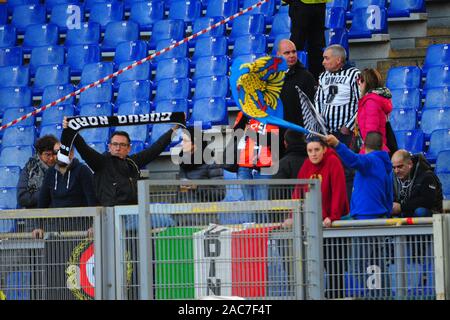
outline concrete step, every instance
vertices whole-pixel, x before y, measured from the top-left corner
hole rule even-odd
[[[383,81],[385,81],[388,70],[392,67],[405,66],[421,66],[423,63],[423,57],[419,58],[399,59],[392,59],[380,61],[377,62],[377,69],[380,73],[382,77]]]
[[[416,47],[427,47],[434,44],[439,44],[450,43],[450,35],[446,36],[437,36],[420,38],[416,38],[416,39],[415,43]]]
[[[433,37],[436,36],[450,36],[450,27],[430,27],[428,28],[427,29],[427,36]]]
[[[420,58],[424,59],[426,52],[426,48],[422,47],[423,48],[418,48],[398,49],[394,49],[390,50],[389,57],[391,59],[401,59]]]

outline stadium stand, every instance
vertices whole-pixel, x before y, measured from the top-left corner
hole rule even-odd
[[[2,124],[5,124],[10,122],[25,115],[35,110],[31,107],[15,107],[11,108],[6,108],[3,113],[2,120]],[[35,118],[36,117],[32,116],[21,122],[21,126],[34,126],[35,124]]]
[[[45,7],[39,4],[25,4],[23,5],[19,5],[14,7],[12,17],[12,22],[11,20],[12,25],[16,28],[19,34],[23,34],[28,26],[35,24],[44,24],[46,21],[46,11]]]
[[[29,69],[27,66],[15,65],[13,66],[8,66],[0,67],[0,87],[24,87],[28,86],[29,82]]]
[[[3,66],[11,66],[22,65],[23,59],[23,51],[22,47],[8,47],[6,48],[0,48],[0,67]]]
[[[67,47],[75,45],[80,45],[99,44],[100,37],[101,35],[100,26],[98,23],[88,22],[80,24],[80,28],[68,29],[64,45]]]
[[[113,22],[122,21],[124,14],[123,7],[123,3],[118,1],[114,1],[109,3],[101,3],[103,2],[94,3],[90,9],[89,22],[94,22],[99,24],[102,31],[105,31],[106,27],[108,23]]]
[[[59,64],[54,65],[48,64],[50,65],[44,65],[40,66],[36,69],[36,73],[34,78],[33,91],[34,94],[42,94],[45,87],[52,85],[62,85],[70,83],[70,69],[68,65],[57,65]]]
[[[13,26],[9,24],[2,24],[4,25],[0,25],[0,48],[4,48],[13,47],[16,45],[16,28]]]
[[[58,29],[57,25],[53,24],[34,24],[27,27],[25,31],[24,37],[24,41],[22,47],[24,53],[29,53],[34,47],[58,45],[59,36]]]
[[[0,169],[0,188],[16,187],[19,179],[20,173],[20,167],[18,166],[1,166]]]
[[[75,91],[75,87],[73,84],[67,83],[69,84],[59,85],[50,85],[45,87],[42,94],[42,100],[40,104],[45,105],[54,101],[69,94],[74,91]],[[58,105],[73,104],[75,103],[75,97],[70,97],[64,101],[59,103]]]
[[[152,0],[150,1],[141,1],[132,3],[130,9],[130,19],[138,24],[141,31],[151,31],[153,27],[154,23],[164,18],[164,2],[159,0]]]
[[[51,8],[50,22],[58,27],[60,33],[67,33],[68,29],[72,29],[76,26],[77,22],[75,16],[84,17],[84,6],[79,4],[75,4],[71,0],[70,3],[62,3],[54,5],[52,9]]]
[[[70,76],[77,76],[81,75],[82,70],[87,64],[96,63],[101,60],[100,46],[93,44],[87,44],[83,45],[76,45],[67,47],[66,62],[70,68]]]
[[[10,87],[0,88],[0,115],[6,108],[21,107],[31,106],[32,96],[31,89],[26,86],[21,87]]]

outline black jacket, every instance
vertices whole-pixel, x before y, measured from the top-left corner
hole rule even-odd
[[[442,199],[443,199],[441,183],[434,173],[430,165],[426,160],[423,155],[419,154],[412,157],[414,166],[410,174],[410,184],[405,183],[403,188],[400,180],[394,176],[394,202],[400,203],[403,215],[407,217],[413,216],[415,210],[420,207],[429,209],[438,212],[442,212]]]
[[[41,186],[48,168],[46,164],[40,160],[37,154],[30,158],[21,172],[20,175],[17,187],[17,200],[19,207],[26,208],[36,208],[38,203],[39,193]]]
[[[287,148],[284,157],[280,160],[279,165],[279,169],[277,173],[271,178],[276,179],[296,179],[299,171],[303,163],[307,157],[306,146],[305,144],[296,144]]]
[[[137,204],[137,181],[140,176],[140,172],[139,168],[143,167],[159,156],[159,154],[171,143],[172,128],[163,135],[150,147],[140,152],[123,159],[113,156],[108,152],[101,154],[87,145],[83,138],[78,134],[75,140],[74,144],[80,155],[94,172],[94,181],[97,199],[102,206],[128,205]]]

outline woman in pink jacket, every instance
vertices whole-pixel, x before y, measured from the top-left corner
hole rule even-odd
[[[391,94],[388,88],[384,87],[382,82],[380,73],[374,69],[364,69],[358,81],[361,95],[358,105],[357,123],[359,128],[359,133],[363,141],[365,140],[367,133],[372,131],[379,132],[382,136],[383,142],[383,146],[382,150],[389,152],[386,141],[386,122],[392,110]],[[364,153],[364,146],[362,146],[359,153]]]

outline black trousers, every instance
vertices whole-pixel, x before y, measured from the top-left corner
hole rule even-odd
[[[322,56],[325,45],[325,37],[324,33],[325,27],[325,11],[326,7],[325,3],[317,4],[305,4],[299,0],[295,0],[289,6],[289,15],[291,19],[291,36],[290,40],[295,43],[297,50],[302,51],[306,49],[308,53],[309,66],[309,70],[313,75],[316,80],[324,70],[322,63],[323,58]]]

